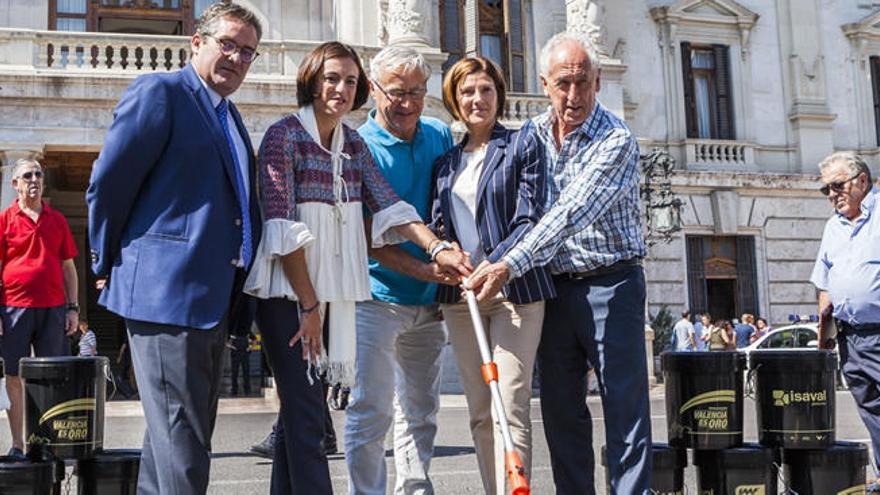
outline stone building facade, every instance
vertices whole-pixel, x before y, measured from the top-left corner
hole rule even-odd
[[[538,73],[540,47],[552,35],[567,28],[587,33],[601,46],[603,73],[600,101],[630,123],[644,151],[661,148],[678,160],[672,188],[683,202],[683,229],[668,242],[652,245],[647,262],[649,314],[664,306],[712,311],[719,317],[732,317],[743,311],[764,315],[773,323],[783,323],[791,313],[815,313],[815,292],[807,280],[830,207],[817,191],[816,163],[832,150],[857,149],[876,168],[880,142],[880,4],[842,0],[292,0],[241,0],[256,11],[265,26],[260,55],[235,98],[255,143],[270,124],[295,109],[295,77],[298,61],[318,42],[335,38],[355,45],[366,60],[386,43],[406,44],[420,49],[436,69],[429,83],[427,113],[450,121],[439,98],[442,69],[456,57],[479,53],[499,61],[512,89],[502,121],[514,127],[547,108]],[[14,196],[7,179],[11,164],[19,157],[40,156],[48,170],[48,197],[69,217],[82,253],[88,253],[84,195],[92,162],[100,149],[116,102],[131,79],[144,72],[174,70],[186,63],[193,21],[208,2],[201,0],[0,0],[0,158],[3,175],[0,203],[7,205]],[[80,258],[82,304],[94,319],[111,323],[94,303],[96,296],[84,256]],[[354,124],[364,119],[363,110],[350,118]]]

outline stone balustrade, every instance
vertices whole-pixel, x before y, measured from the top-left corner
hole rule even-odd
[[[518,127],[527,120],[536,116],[542,113],[546,110],[550,103],[549,99],[542,95],[522,93],[507,93],[506,97],[505,108],[501,120],[504,124],[509,125],[514,127]]]
[[[0,66],[56,72],[133,75],[148,72],[174,70],[184,66],[190,59],[190,38],[183,36],[162,36],[131,34],[24,30],[1,28],[0,33]],[[266,40],[259,44],[260,55],[254,62],[249,72],[249,77],[280,77],[295,78],[298,65],[302,58],[320,43],[308,41]],[[366,63],[379,49],[375,47],[355,47]]]
[[[750,143],[740,141],[695,139],[689,139],[684,142],[684,157],[689,168],[723,168],[728,169],[733,168],[745,169],[755,166],[754,146]]]
[[[61,76],[92,80],[106,76],[132,78],[143,73],[178,70],[190,61],[190,38],[183,36],[163,36],[132,34],[28,30],[0,28],[0,70],[7,74],[38,74],[42,76]],[[263,40],[258,49],[260,55],[250,67],[247,81],[286,85],[294,84],[299,63],[320,42],[292,40]],[[545,111],[549,104],[549,99],[539,94],[508,93],[501,121],[512,128],[518,128],[527,120]],[[379,51],[379,47],[355,46],[362,59],[365,70],[369,71],[369,60]],[[253,98],[262,91],[255,86]],[[439,102],[433,95],[431,101]],[[432,80],[439,89],[439,82]]]

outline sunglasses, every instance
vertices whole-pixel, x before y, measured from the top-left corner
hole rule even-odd
[[[858,178],[862,174],[857,172],[857,174],[845,180],[833,182],[822,186],[818,189],[824,196],[828,196],[832,190],[838,193],[842,192],[846,184]]]
[[[22,173],[19,177],[26,180],[30,180],[35,177],[35,178],[39,179],[43,177],[43,172],[41,171],[27,171],[29,172]]]

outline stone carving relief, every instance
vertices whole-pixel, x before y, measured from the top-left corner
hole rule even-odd
[[[607,30],[605,26],[605,7],[604,2],[595,0],[567,0],[566,5],[567,29],[570,31],[586,34],[603,56],[607,56]]]
[[[429,7],[427,0],[389,0],[387,8],[383,17],[389,43],[397,42],[411,44],[428,44],[428,38],[426,32],[425,12],[427,12]]]

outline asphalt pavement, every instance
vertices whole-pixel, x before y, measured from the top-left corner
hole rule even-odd
[[[275,403],[261,399],[222,399],[214,437],[212,474],[209,493],[220,495],[268,494],[271,462],[248,453],[249,446],[261,440],[270,429],[275,417]],[[467,411],[463,395],[446,395],[442,397],[434,459],[431,466],[431,475],[437,494],[480,494],[482,489],[473,446],[468,428]],[[113,402],[108,405],[105,438],[105,448],[138,448],[145,428],[142,413],[137,401]],[[532,417],[534,448],[531,487],[534,494],[554,494],[548,453],[538,400],[533,398]],[[868,437],[849,392],[837,392],[837,438],[868,443]],[[661,386],[652,393],[652,427],[655,441],[666,441],[665,404]],[[330,456],[330,468],[335,493],[347,494],[347,476],[344,454]],[[589,397],[588,404],[594,419],[594,449],[597,454],[604,443],[604,418],[599,397]],[[748,398],[745,403],[745,435],[747,441],[756,441],[754,402]],[[386,443],[386,458],[389,474],[389,494],[394,481],[390,437]],[[6,449],[10,442],[4,414],[0,420],[0,448]],[[687,493],[696,493],[694,467],[687,467],[686,474]],[[604,494],[604,473],[597,460],[596,475],[597,493]],[[334,423],[341,443],[344,412],[333,412]],[[74,477],[70,493],[76,493]]]

